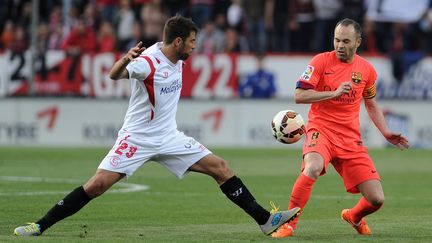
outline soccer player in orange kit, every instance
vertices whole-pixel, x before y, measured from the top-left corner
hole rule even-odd
[[[370,235],[371,231],[367,225],[364,217],[376,211],[383,205],[384,195],[379,175],[361,139],[359,117],[360,105],[363,98],[369,117],[388,142],[403,150],[409,148],[409,143],[406,138],[399,133],[395,133],[389,130],[382,111],[379,107],[375,98],[377,73],[371,64],[355,53],[361,42],[361,28],[358,23],[350,19],[344,19],[337,23],[334,33],[334,51],[317,54],[311,61],[297,83],[295,98],[295,103],[311,103],[308,119],[306,139],[303,148],[303,159],[301,172],[293,187],[289,204],[289,208],[297,207],[304,208],[310,197],[313,186],[319,176],[324,174],[330,162],[342,178],[347,192],[354,193],[361,193],[362,197],[354,207],[342,210],[341,215],[342,219],[346,221],[361,235]],[[279,230],[273,233],[273,237],[279,238],[292,236],[297,224],[298,218],[283,225]]]

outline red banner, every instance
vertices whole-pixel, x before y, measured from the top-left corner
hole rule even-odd
[[[129,82],[117,81],[109,79],[109,72],[115,61],[119,58],[119,54],[107,53],[102,53],[94,55],[85,55],[76,57],[64,55],[64,53],[58,52],[48,52],[43,62],[37,61],[38,64],[44,63],[43,69],[40,64],[35,77],[35,87],[37,95],[84,96],[100,98],[123,97],[128,97],[130,93],[129,86]],[[237,55],[219,54],[217,55],[193,55],[185,63],[183,75],[182,97],[195,98],[231,98],[237,95]],[[30,70],[29,60],[25,59],[24,64],[19,66],[18,76],[14,67],[10,73],[6,72],[6,80],[9,80],[8,90],[1,95],[18,96],[28,95],[29,89],[25,70]],[[2,60],[8,60],[8,54],[4,54]]]

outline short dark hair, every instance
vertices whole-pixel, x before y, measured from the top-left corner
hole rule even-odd
[[[359,38],[361,38],[362,34],[362,29],[359,23],[354,20],[347,18],[340,20],[336,25],[336,27],[340,25],[347,27],[348,26],[352,25]]]
[[[186,40],[187,36],[188,38],[191,32],[193,32],[198,33],[198,28],[194,22],[189,18],[186,18],[179,15],[175,16],[170,18],[166,21],[164,28],[164,43],[167,44],[171,44],[174,40],[175,38],[179,37],[183,40]]]

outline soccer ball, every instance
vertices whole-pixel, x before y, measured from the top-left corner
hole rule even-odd
[[[304,135],[305,131],[305,127],[303,118],[300,114],[292,110],[282,110],[275,115],[272,121],[272,133],[276,140],[282,143],[291,144],[297,142]]]

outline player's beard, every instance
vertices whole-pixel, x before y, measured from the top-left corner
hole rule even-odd
[[[183,42],[180,47],[178,52],[177,53],[177,57],[180,61],[181,60],[185,61],[189,56],[189,55],[185,50],[185,46]]]

